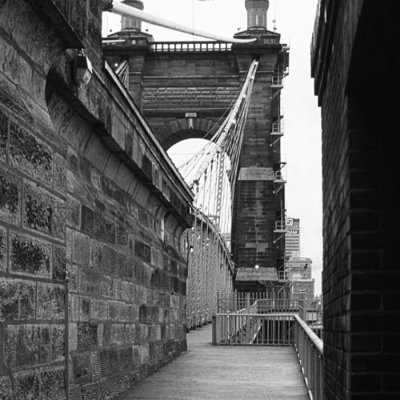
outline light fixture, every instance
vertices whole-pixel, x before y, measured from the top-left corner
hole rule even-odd
[[[254,270],[258,270],[260,268],[258,264],[256,264],[254,268],[256,269]]]
[[[79,87],[84,86],[88,84],[92,76],[93,70],[92,65],[89,59],[85,54],[83,49],[79,49],[74,59],[73,76],[75,84]]]

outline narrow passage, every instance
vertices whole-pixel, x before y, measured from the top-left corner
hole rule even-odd
[[[189,332],[187,336],[188,344],[188,351],[169,364],[163,367],[153,375],[145,379],[120,398],[122,400],[257,400],[308,400],[307,393],[295,352],[294,347],[211,346],[211,325],[207,325]]]

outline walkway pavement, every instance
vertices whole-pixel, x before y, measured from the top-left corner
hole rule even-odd
[[[122,397],[121,400],[257,400],[308,400],[307,393],[294,349],[290,347],[276,347],[226,346],[211,346],[211,324],[187,333],[188,351],[149,377],[143,380]]]

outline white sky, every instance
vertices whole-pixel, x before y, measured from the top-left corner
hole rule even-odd
[[[284,118],[285,136],[281,139],[282,147],[282,157],[287,160],[286,208],[288,217],[300,218],[301,238],[301,256],[313,259],[313,277],[315,281],[315,294],[321,294],[322,246],[322,199],[320,110],[313,92],[313,81],[310,74],[310,46],[318,0],[270,0],[268,15],[268,29],[273,30],[275,19],[276,31],[281,34],[281,42],[290,45],[290,74],[285,80],[282,92],[282,107]],[[149,13],[212,33],[221,34],[231,37],[239,30],[246,30],[247,16],[245,8],[245,0],[143,0],[144,10]],[[171,40],[192,40],[193,36],[147,24],[143,24],[142,28],[152,34],[156,41]],[[103,33],[118,30],[118,16],[111,16],[105,21]],[[177,147],[176,152],[181,153],[187,150]]]

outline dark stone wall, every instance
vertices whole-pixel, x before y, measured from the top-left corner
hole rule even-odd
[[[284,189],[277,191],[273,178],[269,177],[255,180],[240,176],[236,186],[234,202],[232,234],[232,245],[236,268],[253,268],[257,263],[261,268],[268,267],[278,268],[284,262],[279,260],[280,250],[285,244],[281,241],[275,241],[276,237],[274,233],[275,222],[285,218],[281,213],[284,209]],[[251,101],[245,128],[242,151],[240,157],[240,167],[244,169],[253,170],[266,167],[273,174],[281,168],[280,162],[281,158],[279,142],[271,147],[272,140],[271,133],[273,124],[280,116],[280,94],[275,92],[271,87],[273,73],[279,64],[278,57],[280,45],[270,48],[266,47],[253,50],[253,54],[241,54],[240,50],[235,51],[241,71],[246,71],[251,61],[251,55],[258,54],[259,64],[254,83]],[[241,283],[236,283],[239,290]]]
[[[52,27],[46,27],[25,1],[1,1],[0,6],[0,114],[0,399],[31,398],[65,399],[66,394],[65,385],[67,339],[66,318],[67,311],[65,209],[65,173],[62,151],[54,139],[51,123],[45,110],[44,88],[46,72],[60,47],[60,41]],[[32,46],[40,40],[41,46]]]
[[[219,120],[230,106],[236,99],[240,91],[240,76],[235,58],[232,52],[183,52],[147,52],[144,57],[140,52],[129,54],[130,82],[131,93],[135,93],[137,103],[146,117],[164,148],[167,149],[179,141],[195,137],[210,137],[216,132]],[[189,119],[185,117],[185,113],[196,113],[189,126]],[[106,53],[111,55],[115,54],[115,49],[105,49]],[[120,51],[121,57],[124,53],[123,47]],[[139,79],[141,84],[134,84]]]
[[[103,67],[101,60],[100,23],[101,1],[8,0],[0,2],[0,366],[0,399],[67,399],[89,399],[112,398],[186,349],[185,302],[187,268],[182,233],[190,224],[189,206],[191,195],[137,110],[112,73]],[[77,89],[71,78],[71,64],[76,48],[86,44],[95,72],[88,86]]]
[[[399,256],[399,204],[398,199],[399,187],[398,172],[400,168],[397,152],[399,143],[397,102],[393,97],[400,87],[398,70],[399,56],[391,51],[399,42],[399,18],[395,11],[396,2],[363,1],[349,2],[321,1],[313,42],[312,71],[322,113],[324,270],[323,275],[325,390],[325,399],[394,399],[400,396],[398,359],[399,328],[393,323],[399,317],[400,277],[396,260]],[[385,71],[383,80],[379,78],[379,70]],[[379,27],[378,32],[370,28],[375,24]]]

